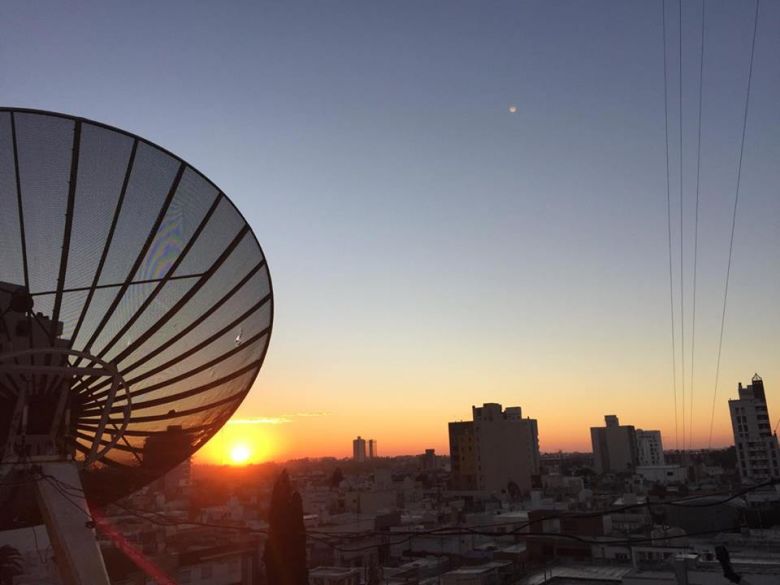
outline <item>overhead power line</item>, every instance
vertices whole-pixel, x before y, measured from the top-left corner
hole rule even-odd
[[[711,447],[713,430],[715,409],[723,342],[727,305],[728,293],[732,261],[736,219],[741,188],[742,166],[747,123],[749,110],[751,88],[757,31],[760,0],[756,0],[754,12],[752,40],[744,107],[742,129],[737,169],[737,178],[732,216],[728,258],[725,280],[720,330],[713,395],[711,419],[710,424],[708,446]]]
[[[711,508],[725,504],[753,491],[780,484],[780,480],[774,479],[730,493],[719,499],[702,501],[702,496],[693,496],[667,501],[648,501],[620,506],[592,512],[558,513],[544,516],[516,526],[510,531],[495,531],[503,524],[495,523],[471,526],[446,526],[423,531],[371,531],[335,534],[325,531],[306,529],[306,536],[342,552],[358,552],[384,546],[398,546],[419,537],[430,536],[461,536],[478,535],[499,537],[515,535],[530,538],[566,539],[588,544],[607,544],[615,546],[631,546],[639,544],[660,542],[689,537],[710,535],[722,533],[721,529],[677,535],[669,535],[650,537],[591,539],[565,532],[529,532],[524,530],[540,523],[563,518],[592,518],[644,508],[651,510],[655,507],[666,506],[689,508]],[[238,525],[177,519],[169,517],[157,511],[143,510],[115,502],[118,507],[133,516],[150,523],[163,526],[196,526],[254,534],[267,535],[267,530]],[[79,509],[87,521],[92,522],[92,517],[72,498],[84,498],[84,491],[79,487],[71,485],[53,476],[39,473],[31,477],[27,482],[46,481],[72,505]],[[362,547],[343,547],[332,540],[353,540],[379,536],[386,537],[400,537],[400,540],[377,543]]]
[[[672,372],[675,428],[675,449],[679,449],[678,411],[676,373],[676,349],[675,338],[674,295],[672,249],[671,204],[669,128],[668,123],[668,69],[666,53],[667,42],[665,0],[661,0],[662,14],[662,37],[664,84],[663,82],[664,94],[665,141],[666,163],[666,179],[667,213],[668,241],[670,300],[671,334],[672,358]]]
[[[698,235],[700,184],[702,121],[703,86],[704,43],[705,9],[706,1],[702,0],[701,15],[700,55],[699,70],[698,113],[698,125],[695,203],[693,268],[691,350],[689,398],[690,402],[689,413],[689,432],[690,436],[689,445],[693,449],[694,435],[693,425],[694,399],[694,377],[695,355],[696,312],[697,280]]]
[[[679,128],[679,195],[680,249],[680,317],[681,339],[680,343],[681,351],[681,421],[682,449],[685,450],[686,438],[685,403],[685,330],[684,293],[684,219],[683,176],[683,136],[682,65],[682,32],[683,28],[682,11],[682,0],[678,0],[679,47],[678,88]]]

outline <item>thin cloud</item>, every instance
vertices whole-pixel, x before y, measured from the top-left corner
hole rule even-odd
[[[283,416],[279,417],[258,417],[243,419],[231,419],[226,423],[230,425],[257,425],[264,424],[271,425],[286,424],[293,421],[289,418]]]
[[[279,416],[265,417],[258,417],[230,419],[226,424],[233,425],[275,425],[292,423],[294,418],[305,418],[327,416],[329,412],[298,412],[300,413],[288,414],[284,414]]]
[[[326,416],[330,414],[330,413],[323,411],[319,412],[315,411],[316,412],[302,412],[296,413],[290,416],[299,417],[317,417]],[[282,416],[288,416],[287,414]]]

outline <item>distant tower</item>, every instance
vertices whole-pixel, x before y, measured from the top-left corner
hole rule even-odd
[[[377,441],[374,439],[370,439],[368,442],[368,455],[370,459],[378,458],[378,450]]]
[[[359,436],[353,440],[353,460],[359,462],[364,462],[366,459],[366,440]]]
[[[780,460],[777,436],[772,433],[762,378],[756,373],[752,379],[752,384],[744,388],[740,382],[738,388],[739,399],[729,401],[729,406],[740,476],[743,483],[749,483],[768,480],[774,478],[780,478]]]
[[[437,467],[437,462],[435,453],[435,449],[426,449],[424,454],[420,456],[422,464],[423,471],[434,471]]]

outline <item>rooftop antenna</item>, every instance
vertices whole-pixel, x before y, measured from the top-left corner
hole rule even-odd
[[[0,107],[0,530],[46,523],[64,582],[75,585],[109,584],[86,502],[103,505],[135,491],[192,456],[230,417],[253,385],[267,352],[273,321],[272,287],[266,261],[255,235],[233,203],[209,179],[177,156],[138,136],[97,122],[58,113]]]

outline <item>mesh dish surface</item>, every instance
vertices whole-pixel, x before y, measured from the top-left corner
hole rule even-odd
[[[112,500],[158,477],[196,452],[230,417],[254,383],[266,354],[273,322],[273,297],[270,277],[261,246],[239,210],[209,179],[175,155],[137,136],[90,120],[49,112],[0,108],[0,314],[0,353],[49,347],[66,348],[90,357],[67,354],[67,366],[86,367],[98,359],[115,366],[130,392],[117,392],[111,404],[111,379],[80,373],[56,382],[49,376],[30,382],[31,377],[0,376],[0,419],[21,384],[35,384],[44,410],[63,392],[67,392],[67,449],[82,464],[92,451],[103,411],[111,414],[97,446],[110,445],[131,400],[130,418],[115,445],[81,471],[86,491],[98,500]],[[27,291],[35,304],[25,315],[9,309],[15,291]],[[36,360],[51,366],[54,358],[44,352]],[[9,432],[0,420],[0,445]]]

